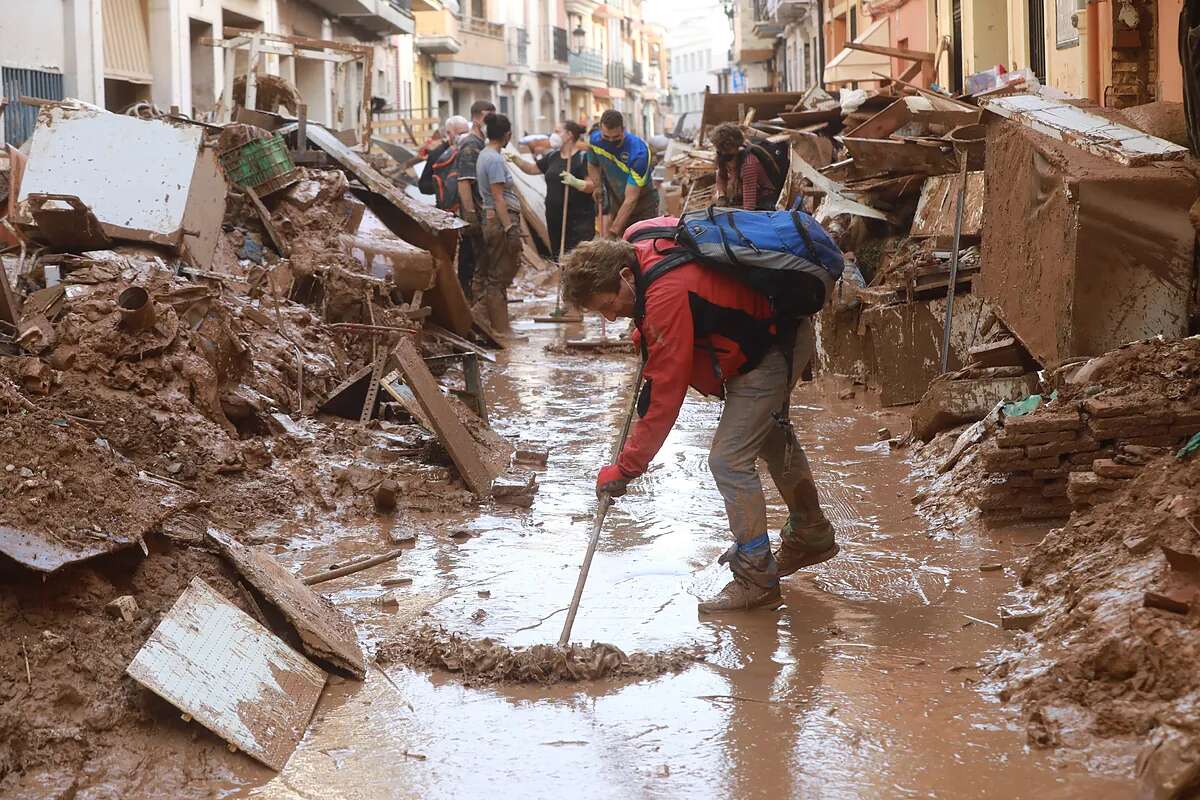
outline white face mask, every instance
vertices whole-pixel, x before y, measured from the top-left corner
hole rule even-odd
[[[549,142],[551,147],[555,149],[560,149],[563,143],[561,137],[558,133],[552,133],[549,138]]]

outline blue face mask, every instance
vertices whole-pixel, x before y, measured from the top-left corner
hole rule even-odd
[[[558,133],[552,133],[549,138],[549,142],[550,146],[554,149],[560,149],[563,143],[561,137]]]

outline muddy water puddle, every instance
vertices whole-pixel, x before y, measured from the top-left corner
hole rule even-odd
[[[907,465],[875,436],[877,429],[906,430],[903,416],[861,409],[826,386],[797,391],[793,415],[843,547],[838,558],[784,580],[781,610],[707,618],[696,614],[696,598],[720,588],[729,575],[714,562],[729,543],[722,506],[706,464],[708,448],[721,404],[690,395],[679,421],[651,471],[610,511],[572,639],[605,641],[631,651],[698,645],[708,660],[674,676],[578,685],[465,688],[450,675],[400,667],[372,668],[365,683],[336,682],[327,689],[307,736],[282,773],[264,786],[233,787],[234,796],[265,798],[476,798],[516,791],[523,797],[656,798],[1128,797],[1129,782],[1090,776],[1027,749],[1010,713],[973,690],[979,658],[1011,636],[992,625],[1031,536],[930,528],[913,511]],[[335,602],[349,609],[372,644],[385,639],[415,615],[455,631],[517,645],[556,641],[590,531],[594,473],[607,459],[634,366],[630,357],[550,356],[542,347],[583,333],[583,328],[516,323],[522,336],[486,375],[493,423],[506,436],[544,444],[551,452],[532,510],[463,516],[411,515],[395,523],[419,531],[417,540],[399,560],[320,587]],[[394,547],[375,521],[354,529],[317,528],[282,559],[322,564]],[[777,529],[787,510],[771,493],[771,520]],[[411,577],[411,586],[383,588],[382,578]],[[980,572],[985,562],[1009,565],[1004,572]],[[400,606],[378,605],[387,592]]]

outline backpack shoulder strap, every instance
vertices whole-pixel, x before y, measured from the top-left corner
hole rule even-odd
[[[780,165],[774,155],[765,148],[756,143],[747,145],[747,150],[755,156],[764,170],[766,170],[771,181],[776,187],[780,186],[783,178]]]
[[[631,235],[627,240],[631,242],[637,242],[649,239],[674,239],[676,234],[676,228],[665,226],[653,226],[640,229]]]
[[[662,276],[691,260],[691,256],[681,248],[672,248],[667,254],[652,267],[644,272],[634,269],[636,277],[634,289],[635,293],[634,320],[639,322],[645,315],[645,307],[646,295],[650,286]]]

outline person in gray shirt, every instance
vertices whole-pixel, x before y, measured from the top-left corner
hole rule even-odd
[[[511,138],[511,122],[502,114],[491,113],[484,118],[484,125],[488,142],[479,155],[476,164],[476,176],[483,212],[483,234],[489,257],[485,270],[482,263],[477,266],[472,289],[476,302],[475,310],[486,315],[492,326],[498,333],[511,333],[507,305],[507,291],[519,268],[522,249],[522,240],[519,222],[520,202],[515,192],[513,180],[501,152]]]

